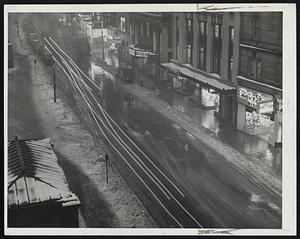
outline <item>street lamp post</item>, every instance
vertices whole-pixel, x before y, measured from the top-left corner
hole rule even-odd
[[[103,28],[101,31],[102,35],[101,33],[102,37],[102,58],[105,59],[104,48],[104,41]]]

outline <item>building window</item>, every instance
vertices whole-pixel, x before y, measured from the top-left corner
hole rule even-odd
[[[252,18],[251,25],[251,34],[252,40],[259,40],[260,38],[260,19],[258,15],[254,15]]]
[[[205,70],[206,66],[206,48],[207,30],[207,17],[206,13],[201,13],[199,16],[199,54],[199,67],[201,70]]]
[[[192,64],[192,46],[191,45],[187,45],[187,52],[186,50],[187,54],[187,63]]]
[[[205,49],[204,47],[200,46],[199,59],[199,68],[203,70],[205,70],[205,60],[206,56]]]
[[[179,17],[176,17],[176,24],[175,22],[176,26],[176,36],[174,37],[176,37],[175,41],[176,39],[176,58],[178,61],[179,57]]]
[[[230,27],[230,40],[233,45],[233,41],[235,37],[235,35],[234,28],[232,27]]]
[[[126,26],[125,25],[126,21],[124,17],[121,17],[120,27],[121,31],[125,32],[126,30]]]
[[[178,61],[179,57],[179,52],[180,48],[179,43],[177,43],[176,48],[176,58]]]
[[[179,17],[176,17],[176,43],[179,43]]]
[[[167,35],[168,39],[168,48],[171,48],[172,46],[172,34],[171,29],[172,28],[168,27],[168,37]]]
[[[140,32],[141,36],[144,36],[144,24],[142,21],[140,24]]]
[[[260,57],[256,56],[256,54],[252,54],[254,55],[248,57],[248,77],[252,79],[257,80],[261,79],[262,69],[262,62]]]
[[[232,76],[233,64],[233,57],[230,57],[229,60],[229,64],[228,69],[229,67],[228,74],[228,79],[232,80]]]
[[[199,23],[200,27],[200,36],[202,36],[206,35],[206,23],[205,22],[201,22]]]
[[[222,15],[220,14],[215,14],[212,19],[213,29],[213,72],[219,74],[220,74],[220,63],[221,59],[222,43],[221,33],[222,21]]]
[[[221,56],[219,52],[217,50],[215,53],[214,51],[213,62],[213,72],[219,74],[220,74],[220,66]]]
[[[192,15],[191,13],[187,13],[186,24],[187,22],[187,31],[186,40],[187,44],[186,55],[186,62],[190,64],[192,64],[192,57],[193,39],[193,24]]]
[[[228,79],[232,79],[233,60],[233,47],[234,33],[234,29],[233,27],[229,27],[229,50],[228,54],[229,58],[228,69]]]
[[[150,36],[150,24],[148,23],[146,23],[146,35],[148,39]]]
[[[188,16],[187,20],[186,18],[187,22],[187,44],[189,45],[193,45],[193,21],[191,17],[192,16]]]

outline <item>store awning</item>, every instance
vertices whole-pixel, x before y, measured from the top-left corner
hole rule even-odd
[[[185,67],[179,66],[176,64],[172,62],[168,62],[170,63],[162,63],[161,65],[173,71],[174,72],[179,72],[184,75],[188,77],[192,78],[197,81],[197,82],[206,84],[214,88],[216,88],[220,90],[235,90],[236,88],[235,86],[228,84],[219,80],[215,78],[206,76],[202,74],[195,72]]]
[[[174,72],[176,73],[180,72],[180,68],[182,68],[173,63],[161,63],[161,67],[162,66],[169,69]]]

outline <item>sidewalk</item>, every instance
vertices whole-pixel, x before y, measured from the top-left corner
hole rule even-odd
[[[124,84],[119,81],[116,81],[120,87],[157,111],[167,118],[187,131],[196,138],[221,155],[235,167],[256,181],[258,185],[263,185],[276,194],[281,196],[281,178],[272,171],[271,165],[264,165],[260,157],[253,157],[253,155],[248,155],[244,152],[243,145],[246,141],[246,137],[252,142],[253,148],[266,148],[267,144],[262,146],[258,145],[266,143],[262,139],[259,143],[255,143],[257,139],[250,136],[244,137],[244,134],[239,134],[236,129],[229,134],[230,129],[225,124],[223,127],[225,135],[228,134],[227,141],[222,138],[218,137],[218,132],[212,130],[212,127],[207,126],[206,124],[210,124],[214,118],[209,118],[209,116],[202,113],[200,109],[193,108],[187,103],[185,112],[184,113],[171,106],[175,106],[172,102],[168,103],[164,100],[163,90],[161,90],[160,96],[157,96],[153,90],[154,86],[151,82],[144,82],[144,87],[141,87],[140,81],[138,79],[136,83],[130,84]],[[115,76],[115,70],[105,64],[100,59],[96,62],[105,70]],[[207,119],[201,122],[197,116],[202,114]],[[199,112],[193,115],[195,109]],[[228,142],[236,137],[234,142]],[[182,98],[178,97],[180,102],[182,103]],[[270,163],[270,160],[264,162]]]
[[[140,201],[128,186],[118,172],[114,165],[108,164],[109,178],[109,183],[106,185],[105,163],[99,160],[101,155],[105,153],[104,145],[100,142],[95,140],[83,123],[79,120],[66,103],[66,97],[58,86],[57,97],[57,103],[53,103],[53,90],[50,84],[52,81],[52,70],[44,66],[44,65],[35,54],[31,52],[29,46],[26,46],[26,52],[16,41],[16,30],[13,26],[9,26],[11,30],[9,34],[10,38],[13,42],[16,54],[23,57],[15,58],[17,67],[9,73],[8,86],[9,103],[13,107],[9,107],[9,119],[8,123],[10,132],[17,135],[21,138],[36,137],[49,137],[54,144],[54,148],[66,175],[70,190],[78,196],[81,202],[81,206],[79,212],[79,219],[80,227],[89,227],[108,228],[113,227],[128,228],[132,227],[143,228],[153,228],[158,227],[149,215]],[[63,80],[65,76],[61,71],[57,70],[57,80]],[[34,59],[37,59],[37,74],[34,73]],[[19,26],[21,26],[26,15],[19,18]],[[24,39],[24,33],[20,27],[20,34]],[[32,131],[37,132],[35,135],[28,134]],[[24,122],[22,125],[17,122]]]

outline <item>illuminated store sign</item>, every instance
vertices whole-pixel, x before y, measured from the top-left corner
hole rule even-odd
[[[148,57],[148,53],[150,52],[142,51],[136,51],[135,54],[135,56],[140,57]]]
[[[273,96],[271,95],[266,94],[250,89],[243,87],[239,87],[237,91],[237,101],[239,102],[250,106],[256,108],[260,102],[273,101]]]
[[[272,113],[274,109],[273,108],[273,100],[265,102],[263,102],[259,103],[258,108],[258,113],[264,114],[265,113]]]
[[[150,54],[152,53],[148,50],[145,50],[137,48],[135,49],[130,47],[129,50],[129,54],[137,57],[144,57],[144,58],[148,57],[149,53]]]

